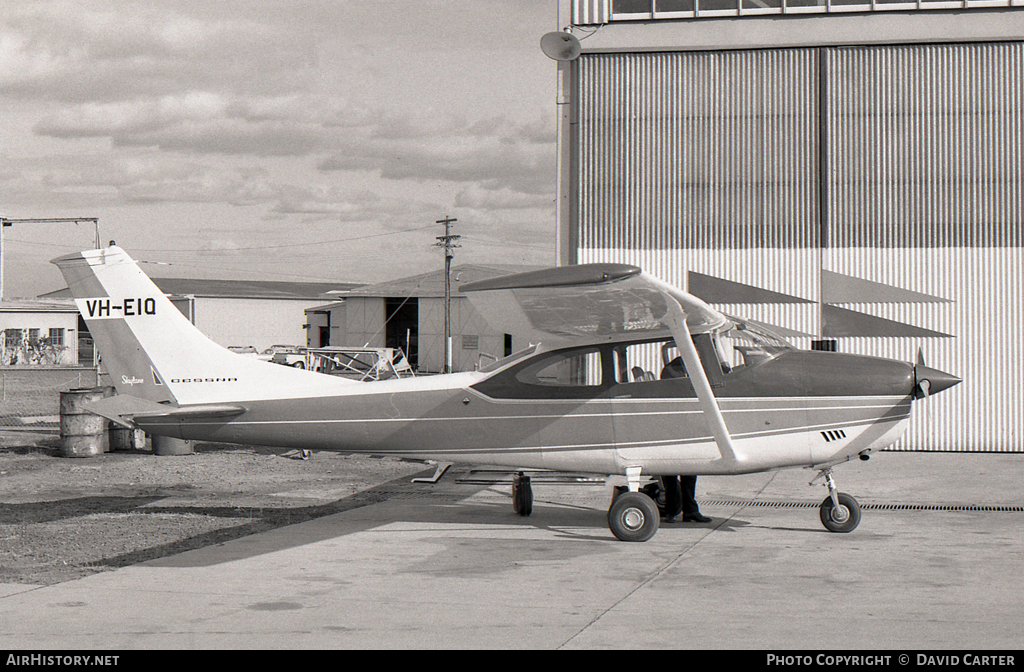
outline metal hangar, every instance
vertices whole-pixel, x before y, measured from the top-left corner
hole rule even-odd
[[[962,385],[927,402],[896,450],[1021,451],[1024,432],[1024,233],[1024,0],[1007,0],[559,0],[559,26],[579,40],[579,51],[558,61],[559,146],[557,235],[560,264],[612,261],[637,264],[725,310],[783,328],[799,345],[914,361],[920,352],[928,364],[963,377]]]
[[[307,311],[311,330],[308,342],[313,347],[332,345],[400,348],[417,371],[434,373],[442,371],[446,356],[444,329],[446,308],[444,299],[445,273],[444,269],[356,288],[341,295],[344,300]],[[459,285],[534,269],[530,266],[465,264],[451,268],[450,331],[452,335],[451,364],[453,371],[471,371],[512,353],[514,336],[516,348],[526,347],[516,335],[495,331],[471,305],[465,295],[458,291]]]

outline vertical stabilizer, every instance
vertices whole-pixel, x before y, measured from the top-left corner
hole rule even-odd
[[[65,256],[53,260],[64,276],[118,392],[158,402],[189,404],[276,398],[320,396],[356,384],[351,381],[261,361],[233,353],[213,342],[192,325],[121,248],[110,247]]]

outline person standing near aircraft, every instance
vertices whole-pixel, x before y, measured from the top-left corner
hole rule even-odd
[[[661,480],[665,493],[665,508],[666,512],[663,520],[670,523],[680,521],[680,516],[683,522],[709,523],[713,520],[709,517],[703,516],[695,499],[695,488],[697,477],[693,475],[681,475],[679,476],[662,476]]]
[[[712,519],[701,514],[695,498],[696,475],[682,475],[678,476],[661,476],[662,485],[665,491],[665,503],[666,513],[663,520],[670,523],[679,521],[681,515],[683,522],[709,523]],[[665,366],[660,376],[661,379],[684,377],[686,373],[681,357],[676,357]]]

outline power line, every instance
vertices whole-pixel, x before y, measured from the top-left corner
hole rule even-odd
[[[174,253],[191,254],[202,253],[211,256],[231,256],[234,252],[245,251],[258,251],[316,246],[395,235],[429,229],[432,226],[422,226],[402,230],[337,239],[287,244],[244,247],[237,247],[226,250],[167,248],[132,248],[133,252],[162,253]],[[47,243],[15,238],[8,238],[8,240],[29,245],[62,249],[67,248],[66,244]]]
[[[246,247],[239,247],[221,251],[198,249],[185,250],[175,248],[169,249],[137,248],[139,252],[170,252],[193,253],[206,253],[227,255],[239,251],[257,251],[303,247],[314,246],[374,238],[424,230],[432,227],[426,226],[395,231],[329,240],[321,240],[312,242]]]
[[[0,301],[3,301],[4,287],[4,255],[3,229],[11,226],[16,223],[21,224],[36,224],[45,223],[49,224],[58,223],[70,223],[91,222],[95,228],[95,246],[98,250],[101,246],[99,229],[98,218],[94,217],[56,218],[14,218],[0,217]]]

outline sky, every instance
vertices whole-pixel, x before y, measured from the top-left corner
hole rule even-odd
[[[434,247],[444,216],[458,218],[452,233],[463,235],[453,263],[554,264],[556,65],[539,51],[540,36],[557,28],[557,0],[22,0],[4,3],[0,28],[0,215],[10,218],[98,217],[102,244],[114,239],[155,276],[311,281],[378,282],[443,268],[443,252]],[[33,296],[65,286],[50,258],[95,246],[93,224],[17,224],[4,230],[4,298]]]

